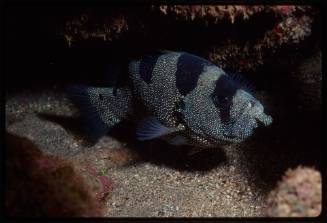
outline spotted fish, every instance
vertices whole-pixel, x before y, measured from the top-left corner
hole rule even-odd
[[[225,144],[241,142],[253,134],[253,130],[261,123],[266,126],[272,124],[272,117],[265,114],[263,105],[253,96],[251,92],[232,76],[206,59],[184,52],[162,51],[157,53],[129,61],[126,67],[126,81],[116,86],[104,87],[95,87],[78,85],[71,88],[70,93],[74,102],[79,106],[86,122],[86,130],[88,135],[96,141],[104,135],[117,124],[124,120],[129,120],[136,123],[136,138],[141,141],[150,140],[158,138],[162,139],[173,145],[193,145],[201,148],[214,147]]]

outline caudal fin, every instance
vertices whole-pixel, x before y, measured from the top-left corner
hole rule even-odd
[[[72,99],[73,103],[77,105],[81,112],[84,124],[83,126],[87,135],[91,140],[95,142],[99,140],[103,136],[107,133],[112,126],[108,125],[101,117],[99,106],[94,100],[91,100],[91,96],[94,96],[92,91],[93,87],[90,87],[82,85],[75,85],[68,88],[67,91],[70,98]],[[101,94],[100,95],[101,98]]]

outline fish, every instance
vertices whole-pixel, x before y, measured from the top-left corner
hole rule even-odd
[[[69,88],[69,96],[79,108],[83,117],[86,134],[95,142],[105,135],[115,126],[124,121],[130,121],[135,123],[135,136],[137,140],[142,141],[161,139],[174,146],[189,145],[201,148],[217,147],[228,144],[242,142],[251,136],[260,123],[264,126],[269,126],[273,121],[270,115],[265,114],[263,104],[253,96],[253,92],[234,75],[229,74],[213,63],[201,57],[185,52],[162,50],[161,51],[129,60],[121,70],[120,78],[114,78],[116,83],[106,86],[100,86],[74,85]]]

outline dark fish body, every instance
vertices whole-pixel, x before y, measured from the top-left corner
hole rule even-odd
[[[130,61],[127,68],[128,79],[125,85],[117,87],[101,87],[76,86],[71,89],[73,99],[79,106],[86,121],[86,130],[91,137],[96,140],[107,133],[111,128],[124,120],[130,120],[137,123],[136,136],[139,140],[150,140],[156,138],[161,138],[174,145],[181,145],[185,144],[203,147],[211,147],[227,143],[243,141],[251,135],[258,122],[268,125],[272,122],[272,118],[264,113],[262,104],[245,88],[234,78],[212,63],[202,58],[183,52],[163,51],[157,54],[149,55]]]

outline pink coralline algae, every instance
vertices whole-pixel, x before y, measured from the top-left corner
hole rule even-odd
[[[276,14],[289,15],[295,11],[296,11],[298,7],[296,6],[288,5],[284,5],[278,6],[279,5],[275,6],[272,6],[271,5],[270,10],[275,12]],[[301,8],[303,8],[302,6]]]
[[[321,176],[319,172],[311,168],[301,166],[293,170],[288,170],[279,183],[276,189],[270,192],[267,202],[268,208],[267,215],[274,217],[314,217],[319,215],[321,211],[322,191]]]
[[[244,19],[248,19],[253,14],[264,10],[264,6],[253,6],[231,5],[191,5],[193,6],[185,5],[163,5],[159,7],[160,11],[166,15],[171,14],[177,16],[175,17],[186,19],[186,20],[191,19],[191,20],[204,18],[209,19],[214,19],[213,21],[217,22],[225,18],[229,19],[231,23],[234,23],[236,18],[241,17]],[[156,5],[152,7],[156,10]]]
[[[128,29],[128,24],[126,19],[124,15],[106,16],[100,18],[95,18],[97,17],[86,15],[88,14],[82,14],[84,15],[71,17],[67,18],[65,24],[64,37],[69,45],[70,46],[73,41],[80,40],[87,40],[91,39],[107,41],[111,41],[119,38],[121,34],[126,32]]]
[[[263,5],[162,5],[160,6],[152,6],[152,9],[155,10],[159,9],[164,15],[172,15],[179,19],[191,20],[198,19],[210,19],[216,23],[220,20],[227,19],[232,23],[236,22],[238,20],[247,20],[252,16],[259,13],[264,12],[266,13],[271,12],[278,16],[289,16],[298,11],[304,11],[310,8],[309,6],[282,5],[277,5],[273,6]]]
[[[245,70],[247,71],[256,69],[263,64],[267,54],[275,53],[278,50],[284,47],[297,45],[311,35],[312,29],[313,17],[308,15],[304,15],[303,12],[308,12],[312,9],[309,7],[293,6],[272,6],[265,8],[265,12],[274,12],[275,16],[272,18],[275,24],[272,29],[265,30],[262,34],[262,38],[258,38],[253,40],[244,40],[244,43],[239,43],[239,41],[231,40],[227,42],[221,42],[215,46],[212,46],[209,52],[209,58],[221,67],[241,71]]]
[[[306,16],[302,16],[298,18],[296,17],[289,17],[284,20],[283,20],[276,25],[273,29],[274,30],[267,31],[262,42],[262,43],[267,45],[268,47],[272,47],[288,43],[298,43],[302,40],[303,40],[311,34],[311,25],[313,21],[310,17]]]
[[[95,192],[91,186],[79,172],[75,165],[71,162],[61,157],[45,154],[34,144],[25,138],[10,134],[6,134],[7,143],[6,150],[7,155],[6,164],[6,181],[5,192],[6,196],[5,201],[6,214],[9,216],[20,217],[97,217],[103,215],[103,209],[96,199]]]
[[[100,193],[97,194],[97,199],[101,200],[104,199],[105,199],[105,197],[109,195],[109,194],[112,190],[113,189],[113,185],[111,179],[107,176],[99,176],[98,179],[100,181],[102,189],[101,189]]]
[[[245,20],[252,24],[261,23],[260,17],[254,17],[254,15],[267,15],[266,19],[270,18],[268,23],[274,24],[274,27],[261,30],[262,33],[259,38],[239,40],[228,36],[224,39],[217,41],[217,43],[209,47],[207,57],[216,64],[223,68],[240,71],[254,71],[266,62],[266,55],[270,55],[283,48],[297,44],[304,40],[312,34],[312,25],[314,21],[314,10],[311,6],[293,5],[274,5],[272,6],[266,5],[193,5],[164,5],[160,6],[153,6],[151,9],[159,11],[164,15],[173,17],[177,20],[184,20],[191,23],[193,20],[204,21],[204,25],[209,25],[218,27],[229,22],[229,26],[233,26]]]
[[[106,175],[102,175],[97,171],[96,167],[92,166],[92,164],[87,164],[87,170],[90,175],[94,178],[95,178],[99,185],[100,185],[100,189],[97,191],[96,195],[96,199],[99,201],[104,201],[113,189],[113,183],[111,179],[107,176]]]
[[[159,32],[170,32],[170,36],[179,35],[178,31],[174,34],[174,27],[180,28],[194,26],[194,30],[208,26],[208,38],[212,39],[209,45],[205,46],[202,56],[207,58],[222,68],[242,72],[255,71],[264,64],[281,50],[290,47],[298,46],[312,35],[312,28],[314,23],[319,16],[319,12],[314,6],[295,5],[181,5],[153,5],[146,8],[146,12],[135,9],[131,15],[120,10],[101,15],[91,14],[86,13],[82,15],[68,17],[65,21],[63,35],[69,44],[80,41],[89,40],[101,41],[114,44],[115,40],[122,39],[128,42],[140,38],[140,44],[144,44],[142,41],[143,36],[153,39],[155,44],[159,49],[163,41],[157,36],[161,36]],[[149,16],[154,19],[149,21]],[[181,44],[172,42],[176,45]]]

